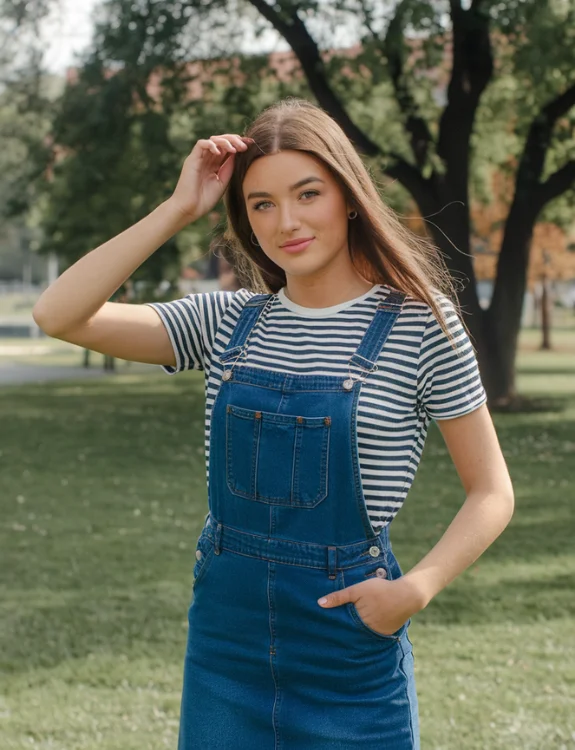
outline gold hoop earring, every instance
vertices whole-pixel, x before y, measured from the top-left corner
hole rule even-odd
[[[352,220],[356,218],[358,214],[357,210],[352,210],[348,215],[348,219]]]
[[[257,241],[257,237],[256,239],[253,230],[251,233],[251,240],[252,244],[258,247],[261,247]]]

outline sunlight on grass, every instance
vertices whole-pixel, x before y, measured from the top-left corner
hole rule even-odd
[[[207,509],[203,448],[203,373],[190,373],[174,377],[129,371],[101,379],[0,389],[1,430],[0,439],[0,549],[0,662],[3,673],[0,707],[1,750],[36,747],[57,750],[153,750],[176,747],[187,609],[190,602],[195,543]],[[558,750],[575,747],[575,549],[573,545],[573,508],[575,480],[575,351],[542,353],[522,350],[518,381],[523,392],[546,398],[547,410],[494,416],[516,490],[516,513],[508,529],[486,554],[412,621],[411,636],[414,644],[422,729],[422,747],[426,750]],[[394,549],[405,570],[415,563],[441,535],[464,499],[462,489],[438,430],[433,426],[412,492],[392,529]]]

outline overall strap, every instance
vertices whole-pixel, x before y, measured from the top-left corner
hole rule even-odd
[[[376,363],[397,318],[401,311],[406,295],[398,291],[392,291],[384,300],[379,303],[377,310],[356,351],[350,359],[350,368],[352,364],[363,370],[371,372],[377,368]]]
[[[256,294],[246,302],[241,312],[230,339],[226,348],[219,358],[221,363],[225,363],[234,358],[239,356],[250,333],[263,311],[265,305],[273,295],[271,294]]]

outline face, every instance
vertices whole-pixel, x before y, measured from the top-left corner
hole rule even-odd
[[[253,162],[246,174],[243,184],[243,194],[249,220],[255,236],[264,253],[286,272],[286,276],[309,276],[320,275],[333,265],[345,270],[351,263],[348,248],[348,207],[342,190],[327,168],[317,159],[300,151],[286,151],[262,157]],[[313,241],[290,247],[284,243],[301,239]]]

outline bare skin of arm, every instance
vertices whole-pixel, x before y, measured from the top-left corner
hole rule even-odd
[[[438,424],[466,493],[466,500],[437,544],[410,570],[402,577],[393,581],[375,578],[329,594],[325,603],[319,602],[324,607],[339,606],[348,602],[354,602],[361,618],[374,629],[384,634],[393,634],[414,614],[423,609],[436,595],[474,562],[494,542],[510,521],[514,508],[514,494],[508,471],[488,408],[484,405],[469,414],[454,419],[440,420]]]
[[[173,195],[140,221],[79,259],[45,290],[34,306],[33,317],[41,329],[50,336],[99,352],[128,360],[175,366],[175,355],[167,332],[159,316],[152,307],[108,302],[110,298],[143,262],[179,231],[211,210],[221,197],[232,175],[235,152],[247,149],[246,141],[235,133],[198,141],[186,160]]]

